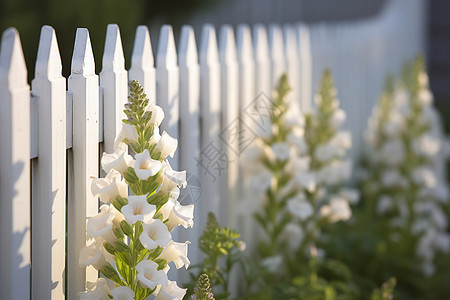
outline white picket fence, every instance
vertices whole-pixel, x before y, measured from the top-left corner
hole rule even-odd
[[[78,292],[84,290],[86,281],[93,281],[99,274],[93,269],[79,268],[78,251],[86,242],[86,217],[96,213],[99,205],[90,192],[91,176],[100,177],[99,160],[103,151],[110,152],[124,116],[122,110],[127,98],[129,80],[136,79],[142,83],[148,96],[162,106],[166,115],[162,127],[179,140],[178,155],[171,161],[174,168],[188,170],[196,207],[194,231],[178,231],[179,239],[191,239],[190,259],[198,262],[199,254],[196,242],[205,223],[207,212],[213,211],[223,223],[238,227],[249,237],[248,222],[238,217],[239,203],[245,193],[244,171],[238,159],[244,145],[236,137],[240,135],[238,129],[252,128],[251,118],[243,112],[262,91],[269,95],[274,83],[283,72],[288,72],[293,88],[293,97],[304,110],[311,109],[313,93],[323,68],[330,67],[335,77],[340,100],[349,117],[347,125],[355,135],[355,156],[359,149],[359,140],[369,112],[381,89],[384,76],[390,71],[397,71],[402,61],[424,49],[424,0],[392,0],[388,8],[380,15],[372,19],[344,24],[304,24],[274,25],[237,26],[235,34],[231,26],[222,26],[217,40],[214,26],[203,26],[198,52],[193,29],[189,26],[183,26],[177,52],[171,25],[162,26],[158,44],[155,67],[149,33],[145,25],[137,28],[130,70],[126,72],[119,28],[115,25],[108,25],[101,74],[96,75],[88,29],[77,29],[70,76],[67,81],[61,74],[62,67],[55,32],[49,25],[42,28],[34,77],[30,87],[18,32],[10,28],[2,34],[0,56],[0,299],[76,299]]]

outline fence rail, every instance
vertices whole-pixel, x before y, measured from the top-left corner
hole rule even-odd
[[[99,164],[102,151],[111,152],[115,138],[120,128],[129,80],[138,79],[151,99],[164,108],[166,117],[161,128],[179,139],[180,154],[170,161],[175,169],[188,169],[191,186],[189,201],[196,201],[195,230],[178,232],[178,236],[193,241],[190,257],[195,263],[199,258],[197,240],[206,220],[206,212],[214,211],[222,223],[240,227],[245,239],[251,236],[248,221],[238,216],[240,199],[249,196],[246,192],[245,170],[239,162],[245,143],[237,138],[244,129],[257,130],[245,111],[260,92],[269,95],[274,83],[283,72],[287,72],[291,80],[293,100],[304,110],[312,109],[312,96],[323,68],[330,67],[334,74],[342,105],[349,117],[348,128],[353,132],[357,155],[361,135],[371,108],[381,89],[384,76],[389,72],[397,71],[402,61],[423,50],[424,0],[392,0],[383,13],[375,18],[343,24],[303,24],[238,26],[235,31],[228,25],[221,27],[217,38],[214,26],[204,25],[197,48],[193,27],[182,27],[179,46],[177,51],[171,26],[166,25],[161,28],[156,56],[154,60],[149,32],[146,26],[137,27],[130,70],[126,72],[119,28],[115,25],[108,25],[101,71],[97,76],[88,29],[77,29],[70,76],[67,81],[61,74],[62,69],[55,31],[49,26],[42,27],[34,78],[30,87],[18,32],[14,28],[3,32],[0,49],[0,239],[0,267],[1,271],[0,294],[2,299],[75,299],[88,281],[98,277],[96,270],[78,267],[78,251],[86,242],[86,218],[97,212],[98,204],[90,192],[91,177],[102,176]],[[211,153],[215,151],[215,161],[205,161]]]

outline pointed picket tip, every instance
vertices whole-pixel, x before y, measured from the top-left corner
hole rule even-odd
[[[288,24],[284,26],[283,31],[283,36],[285,52],[286,56],[291,59],[292,57],[294,60],[297,55],[298,51],[297,52],[298,46],[297,37],[294,26]]]
[[[74,74],[91,75],[95,75],[95,63],[91,43],[89,35],[88,29],[84,28],[78,28],[76,34],[73,54],[72,59],[71,73]]]
[[[154,66],[154,60],[150,37],[148,29],[146,25],[139,25],[136,30],[136,34],[133,49],[131,63],[131,68],[135,68],[138,67],[144,70],[152,69]]]
[[[211,24],[205,24],[202,29],[202,34],[200,46],[200,63],[211,63],[218,62],[218,49],[216,35],[214,26]]]
[[[280,26],[276,24],[270,24],[269,27],[268,34],[269,42],[269,46],[270,52],[272,59],[282,59],[284,54],[283,47],[283,37],[282,30]]]
[[[102,71],[108,70],[115,71],[120,71],[125,70],[125,62],[119,28],[117,24],[108,24],[105,42],[104,52],[102,62]]]
[[[161,28],[158,45],[157,56],[157,67],[177,67],[177,57],[175,43],[173,34],[173,30],[171,25],[163,25]]]
[[[221,28],[219,42],[219,51],[220,61],[226,63],[235,62],[237,58],[235,40],[234,34],[232,26],[228,25],[223,25]]]
[[[27,85],[27,70],[19,35],[18,31],[12,27],[5,30],[2,35],[0,50],[0,81],[6,81],[10,88],[21,88]]]
[[[179,50],[179,64],[184,66],[197,65],[198,63],[198,57],[194,31],[192,26],[188,25],[183,25],[181,32]]]
[[[237,28],[237,35],[236,40],[237,38],[236,44],[237,42],[237,52],[238,60],[242,62],[251,60],[253,55],[252,42],[251,31],[250,27],[246,24],[240,24]]]
[[[50,26],[44,25],[41,30],[40,40],[36,62],[35,71],[35,78],[41,77],[49,79],[60,78],[62,77],[62,64],[58,45],[55,30]]]
[[[253,28],[253,38],[254,38],[253,42],[254,54],[255,60],[266,60],[269,55],[267,31],[264,25],[260,24],[256,24]]]

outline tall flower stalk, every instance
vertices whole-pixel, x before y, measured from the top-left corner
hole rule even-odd
[[[193,226],[193,204],[183,207],[177,200],[181,187],[186,187],[186,171],[179,172],[172,169],[167,159],[174,156],[178,141],[164,132],[160,135],[159,126],[164,117],[164,111],[159,107],[150,103],[138,81],[131,81],[130,86],[130,95],[124,111],[127,117],[123,122],[123,127],[115,142],[115,152],[110,154],[104,153],[102,159],[102,167],[107,174],[104,178],[93,179],[91,188],[93,195],[103,203],[98,214],[87,219],[87,229],[88,245],[80,250],[80,266],[94,266],[103,276],[96,283],[88,283],[88,290],[80,294],[82,299],[146,299],[151,295],[155,295],[157,299],[182,299],[187,290],[178,287],[176,282],[168,280],[167,273],[172,263],[177,269],[190,266],[187,254],[187,249],[189,242],[179,243],[172,240],[171,230],[180,225],[186,228]],[[134,157],[128,154],[128,146],[134,153]],[[133,193],[128,195],[129,188]]]
[[[306,150],[302,149],[303,129],[303,118],[297,107],[289,107],[289,93],[290,89],[287,76],[283,74],[273,95],[270,118],[270,125],[265,135],[259,137],[251,148],[246,151],[246,160],[253,173],[251,180],[251,184],[257,195],[252,201],[260,204],[251,206],[255,207],[255,217],[265,234],[259,248],[259,252],[263,259],[263,264],[270,270],[274,272],[279,268],[282,262],[281,254],[284,248],[283,233],[292,219],[286,212],[287,201],[297,193],[298,187],[292,181],[298,169],[291,163]]]
[[[316,248],[321,236],[324,226],[340,221],[346,221],[352,216],[351,205],[358,201],[359,193],[355,190],[344,186],[351,177],[352,161],[346,155],[352,144],[350,132],[340,129],[346,118],[345,112],[339,108],[339,102],[336,97],[337,93],[329,70],[325,70],[317,93],[315,97],[315,109],[305,115],[305,142],[308,154],[302,159],[303,172],[297,175],[301,189],[298,195],[288,202],[289,211],[299,222],[304,233],[304,238],[297,253],[299,256],[310,255],[316,256],[322,254]]]
[[[380,229],[386,235],[389,249],[405,257],[416,257],[420,262],[423,273],[431,276],[434,272],[434,256],[437,251],[449,252],[450,246],[450,237],[447,233],[448,221],[442,207],[448,203],[448,189],[443,168],[447,156],[440,119],[432,105],[433,98],[428,87],[428,80],[423,59],[419,56],[413,63],[405,68],[401,80],[388,83],[378,105],[373,111],[366,134],[367,154],[367,169],[364,182],[364,196],[368,199],[367,218],[376,218],[388,226]]]

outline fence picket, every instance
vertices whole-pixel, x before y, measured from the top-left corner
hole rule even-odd
[[[64,299],[65,246],[66,220],[65,216],[66,202],[66,132],[65,128],[66,118],[66,105],[65,101],[66,89],[66,81],[62,74],[62,65],[54,29],[49,26],[42,26],[41,35],[36,63],[35,77],[32,83],[32,91],[38,98],[38,150],[39,155],[37,159],[33,161],[32,170],[33,203],[32,212],[32,299]]]
[[[271,66],[271,88],[274,89],[283,73],[287,71],[286,67],[285,58],[283,38],[283,34],[280,26],[276,24],[271,24],[268,31],[269,49],[270,60]]]
[[[296,34],[294,26],[289,25],[285,25],[283,29],[283,34],[284,46],[285,54],[284,54],[286,70],[291,88],[291,101],[300,107],[300,89],[301,85],[299,75],[298,43]]]
[[[249,116],[245,111],[251,110],[252,104],[256,97],[255,90],[255,64],[253,58],[253,53],[251,31],[250,27],[245,24],[240,24],[237,29],[237,53],[238,63],[239,85],[239,112],[240,122],[239,127],[240,131],[239,152],[239,163],[240,167],[239,178],[239,188],[241,203],[247,201],[251,196],[251,192],[249,189],[249,177],[246,171],[245,158],[245,150],[254,137],[254,125]],[[240,225],[240,229],[243,238],[246,242],[251,250],[253,245],[252,237],[254,237],[252,224],[254,223],[246,214],[239,214]],[[242,206],[238,208],[238,212],[242,212],[246,210]]]
[[[142,25],[137,27],[133,50],[131,61],[131,67],[128,73],[129,80],[138,80],[143,87],[145,92],[149,98],[150,102],[154,103],[156,94],[156,72],[154,66],[154,60],[149,32],[147,26]]]
[[[165,118],[160,129],[166,130],[168,134],[174,138],[178,138],[179,136],[179,81],[179,72],[177,64],[177,57],[175,44],[172,27],[169,25],[164,25],[161,29],[158,45],[156,71],[156,98],[157,102],[163,109],[165,113]],[[171,165],[174,169],[178,169],[178,156],[179,151],[178,150],[174,157],[170,161]]]
[[[238,195],[238,191],[235,187],[238,181],[239,167],[238,161],[239,157],[239,103],[238,99],[239,95],[239,87],[238,66],[235,39],[233,29],[230,25],[225,25],[221,27],[219,42],[219,57],[221,68],[220,72],[221,86],[221,110],[222,114],[221,123],[221,132],[220,137],[223,142],[223,150],[227,157],[229,162],[222,181],[222,190],[221,195],[223,200],[221,210],[225,213],[223,218],[229,226],[234,226],[236,218],[236,203]]]
[[[300,108],[305,112],[309,111],[312,107],[313,88],[312,83],[312,58],[310,36],[309,29],[306,24],[300,23],[297,27],[300,66],[299,68],[300,72],[301,92],[301,102]]]
[[[78,28],[76,35],[71,72],[68,82],[68,87],[73,99],[73,144],[72,151],[73,159],[69,167],[73,182],[73,189],[69,192],[68,209],[68,295],[70,299],[76,299],[79,292],[84,290],[86,281],[95,281],[98,276],[97,272],[93,267],[83,268],[79,266],[79,250],[86,245],[86,217],[94,215],[98,212],[98,200],[92,196],[90,188],[92,177],[98,177],[98,140],[99,100],[98,77],[95,73],[95,64],[88,29]]]
[[[19,300],[30,298],[30,209],[30,99],[29,86],[27,82],[27,71],[18,32],[13,28],[9,28],[2,35],[0,51],[0,137],[2,141],[0,145],[0,239],[2,243],[0,250],[0,267],[2,274],[0,282],[0,298],[4,299]]]
[[[199,102],[200,92],[200,77],[197,50],[193,28],[190,26],[183,26],[181,32],[178,56],[179,60],[180,124],[179,150],[180,156],[180,170],[187,170],[187,175],[188,187],[182,190],[179,200],[184,206],[192,203],[197,204],[194,211],[195,228],[201,228],[199,224],[200,216],[199,202],[198,201],[202,191],[202,186],[198,176],[200,176],[197,163],[194,158],[199,156],[200,138]],[[191,263],[196,265],[200,260],[200,255],[198,241],[201,231],[199,230],[182,230],[182,240],[187,240],[191,241],[189,252]]]
[[[220,173],[220,163],[219,159],[222,157],[221,144],[218,139],[220,128],[220,67],[218,57],[218,49],[215,30],[212,25],[208,24],[203,26],[199,53],[200,73],[200,96],[201,118],[201,151],[198,160],[202,174],[200,178],[203,185],[201,201],[202,200],[200,220],[206,220],[208,211],[214,212],[220,221],[222,221],[219,214],[220,200],[220,176],[224,176]]]
[[[121,129],[122,121],[126,116],[123,112],[124,106],[127,101],[128,88],[127,81],[127,73],[125,69],[125,61],[123,53],[119,27],[115,24],[108,24],[105,45],[102,64],[102,70],[100,74],[100,84],[103,96],[103,117],[103,128],[100,132],[101,134],[103,131],[104,151],[108,153],[114,152],[114,143],[117,136]]]
[[[269,96],[271,95],[271,67],[269,58],[269,54],[267,32],[265,26],[261,24],[256,24],[253,28],[253,47],[255,66],[255,88],[256,96],[262,92]]]

